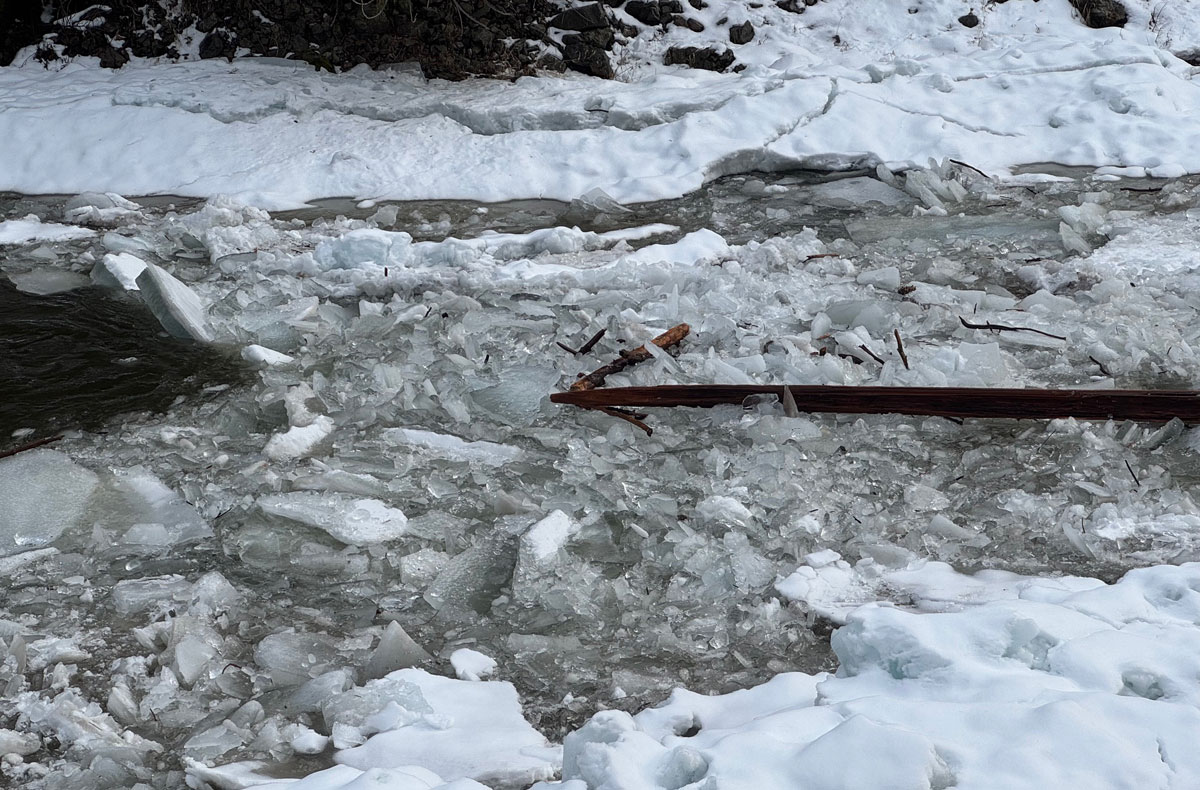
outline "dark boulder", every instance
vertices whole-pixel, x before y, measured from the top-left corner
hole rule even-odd
[[[972,11],[958,18],[959,23],[968,28],[974,28],[978,26],[980,21],[978,16]]]
[[[556,15],[548,21],[548,26],[571,31],[587,31],[602,28],[609,26],[609,19],[603,4],[597,2],[583,6],[568,9]]]
[[[658,0],[629,0],[624,7],[625,12],[638,21],[647,25],[659,25],[662,21],[663,16]]]
[[[664,60],[665,65],[682,65],[694,68],[722,72],[729,68],[735,62],[735,56],[730,50],[726,49],[719,50],[713,47],[700,48],[696,47],[672,47],[667,50]]]
[[[236,45],[233,37],[223,30],[214,30],[206,35],[201,41],[198,48],[198,53],[201,59],[225,58],[232,59],[236,51]]]
[[[739,45],[749,43],[755,37],[755,31],[753,26],[750,21],[746,21],[741,24],[729,27],[729,39],[732,44]]]
[[[1084,23],[1091,28],[1118,27],[1123,27],[1128,20],[1128,15],[1126,10],[1119,0],[1069,0],[1079,13]]]
[[[568,35],[563,38],[563,60],[568,68],[589,75],[612,80],[615,74],[607,53],[603,48],[588,42],[583,35]]]
[[[693,32],[699,33],[705,30],[703,23],[696,19],[678,14],[672,17],[672,23],[681,27],[686,27]]]

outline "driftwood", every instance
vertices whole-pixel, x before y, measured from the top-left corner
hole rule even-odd
[[[1043,419],[1072,418],[1087,420],[1128,420],[1144,422],[1165,422],[1177,418],[1189,423],[1200,423],[1200,391],[1025,389],[846,386],[791,386],[773,385],[668,385],[601,389],[580,388],[550,395],[552,402],[596,409],[688,406],[705,408],[723,404],[740,404],[751,395],[774,395],[800,413],[897,414],[959,418]]]
[[[0,459],[6,458],[56,442],[64,437],[60,435],[50,437],[37,440],[0,453]]]
[[[606,376],[620,372],[633,365],[651,359],[653,354],[643,345],[629,351],[624,351],[618,359],[576,380],[570,387],[571,392],[584,391],[603,386]],[[665,349],[682,341],[690,331],[690,325],[683,323],[671,328],[651,341],[657,348]]]

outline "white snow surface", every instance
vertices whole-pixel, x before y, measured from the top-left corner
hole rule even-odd
[[[761,686],[713,698],[679,690],[663,705],[632,716],[619,710],[601,713],[565,740],[563,779],[584,781],[591,790],[657,790],[688,785],[728,789],[772,787],[1002,788],[1037,786],[1129,787],[1142,786],[1185,788],[1200,782],[1200,755],[1191,746],[1191,735],[1200,724],[1200,657],[1200,564],[1134,570],[1118,583],[1077,590],[1032,582],[1019,596],[952,613],[924,614],[873,604],[857,609],[832,639],[841,665],[836,675],[781,674]]]
[[[43,222],[33,214],[22,219],[0,221],[0,245],[17,245],[37,241],[57,241],[82,238],[94,235],[94,231],[73,225],[66,225],[57,223]]]
[[[1126,29],[1091,30],[1082,25],[1066,2],[988,4],[976,29],[957,23],[969,3],[939,0],[910,7],[885,0],[828,0],[797,14],[725,0],[694,14],[708,26],[705,35],[644,32],[618,52],[620,80],[605,81],[573,74],[459,83],[413,81],[391,71],[316,72],[306,64],[272,59],[132,64],[113,72],[81,60],[50,71],[31,59],[0,73],[0,190],[69,193],[98,189],[126,194],[231,195],[264,208],[294,207],[319,197],[348,196],[364,199],[466,198],[487,201],[539,197],[571,200],[598,188],[620,203],[677,197],[724,173],[800,165],[828,168],[883,162],[894,168],[954,157],[997,176],[1028,162],[1115,167],[1166,176],[1200,171],[1200,137],[1192,120],[1200,113],[1200,95],[1193,69],[1170,53],[1197,46],[1195,5],[1137,1]],[[743,72],[715,74],[658,65],[666,45],[728,36],[719,19],[751,19],[760,31],[753,42],[736,48]]]

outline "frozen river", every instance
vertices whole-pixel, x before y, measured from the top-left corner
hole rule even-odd
[[[0,460],[1,657],[0,745],[19,742],[6,769],[25,787],[180,787],[185,769],[227,788],[252,781],[196,772],[196,765],[254,761],[255,776],[296,776],[340,762],[366,767],[376,758],[352,749],[383,726],[352,689],[402,666],[470,678],[489,655],[522,697],[525,718],[554,744],[602,709],[640,711],[680,685],[705,695],[752,687],[782,673],[831,671],[858,658],[849,636],[835,657],[829,635],[857,605],[881,600],[903,611],[954,611],[1013,596],[1040,577],[1093,577],[1112,583],[1130,569],[1194,559],[1200,540],[1194,437],[1182,426],[783,415],[777,403],[652,413],[650,438],[622,421],[551,405],[545,396],[680,321],[694,329],[674,354],[662,354],[608,383],[761,383],[1184,388],[1196,384],[1196,181],[1031,174],[999,183],[949,162],[934,170],[751,174],[725,178],[684,199],[621,207],[598,196],[573,202],[336,204],[275,215],[231,201],[7,198],[3,272],[28,294],[5,285],[0,297],[29,316],[0,340],[18,349],[55,320],[87,371],[132,358],[163,386],[147,393],[47,382],[38,408],[3,397],[9,447],[77,426],[54,444]],[[132,260],[163,266],[200,301],[211,347],[165,337],[120,277]],[[558,773],[558,753],[533,733],[467,777],[517,787]],[[441,712],[432,686],[421,685],[428,712],[398,685],[366,696],[417,716]],[[1048,333],[971,330],[961,317]],[[576,348],[601,328],[608,331],[588,355],[573,356],[556,343]],[[1100,581],[1065,578],[1054,589],[1087,591]],[[115,274],[105,293],[90,285],[99,266]],[[476,737],[456,713],[459,745]]]

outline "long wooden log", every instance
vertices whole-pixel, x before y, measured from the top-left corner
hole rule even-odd
[[[1087,420],[1126,420],[1161,423],[1177,418],[1190,423],[1200,423],[1200,391],[947,388],[848,386],[788,386],[799,412],[862,414],[897,414],[962,418],[1047,419],[1072,417]],[[772,395],[783,399],[783,385],[665,385],[659,386],[576,390],[551,394],[552,402],[589,408],[689,406],[707,408],[722,404],[740,404],[751,395]]]

